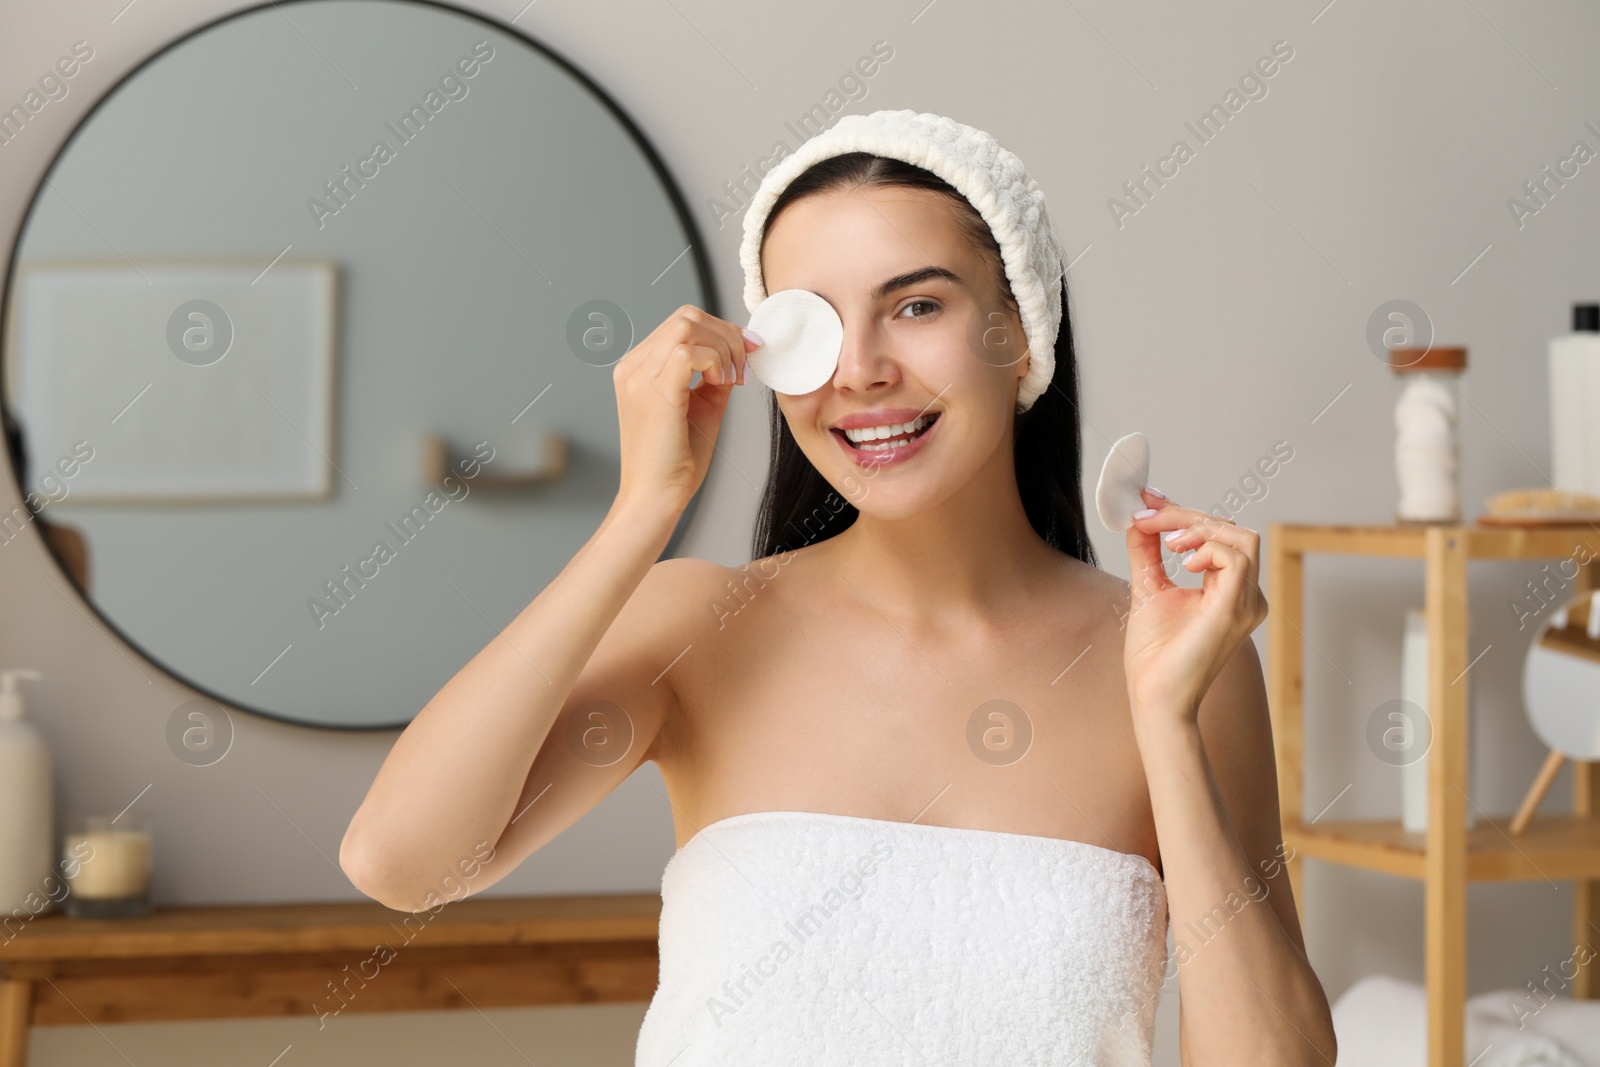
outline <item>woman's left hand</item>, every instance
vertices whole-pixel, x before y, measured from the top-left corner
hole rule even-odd
[[[1268,616],[1268,605],[1258,586],[1260,534],[1219,516],[1180,506],[1145,489],[1142,496],[1154,514],[1135,519],[1126,534],[1130,563],[1131,604],[1126,625],[1124,666],[1133,714],[1173,714],[1186,724],[1196,720],[1201,699],[1236,647]],[[1162,534],[1182,529],[1167,545],[1174,551],[1196,550],[1181,566],[1192,573],[1204,573],[1201,588],[1180,587],[1167,576],[1161,555]]]

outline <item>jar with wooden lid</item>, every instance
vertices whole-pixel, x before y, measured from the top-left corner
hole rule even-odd
[[[1467,364],[1467,350],[1463,347],[1431,346],[1424,348],[1389,348],[1389,365],[1404,384],[1395,408],[1395,468],[1399,491],[1395,512],[1396,523],[1453,524],[1461,522],[1459,463],[1457,380]]]

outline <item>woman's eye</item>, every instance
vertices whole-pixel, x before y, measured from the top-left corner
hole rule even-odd
[[[923,299],[910,301],[902,310],[903,313],[913,308],[922,307],[928,310],[920,314],[913,314],[907,317],[925,317],[933,311],[938,310],[939,306],[935,301]]]

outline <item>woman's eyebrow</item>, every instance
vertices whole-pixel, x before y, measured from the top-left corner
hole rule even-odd
[[[929,265],[891,278],[879,285],[873,295],[873,299],[882,299],[897,290],[933,278],[944,278],[959,284],[963,284],[961,278],[951,270],[938,266]]]

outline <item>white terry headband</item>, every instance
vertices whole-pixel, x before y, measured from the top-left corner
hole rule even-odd
[[[1027,411],[1048,386],[1054,374],[1054,348],[1062,316],[1061,280],[1065,267],[1063,252],[1039,187],[1026,173],[1020,160],[987,133],[945,117],[908,110],[881,110],[865,115],[848,115],[810,139],[766,173],[745,214],[740,258],[745,274],[744,302],[750,313],[767,297],[760,265],[760,243],[765,220],[779,195],[797,176],[822,159],[859,151],[913,163],[939,176],[960,192],[981,215],[999,245],[1010,290],[1017,303],[1031,359],[1029,369],[1019,385],[1018,411]]]

